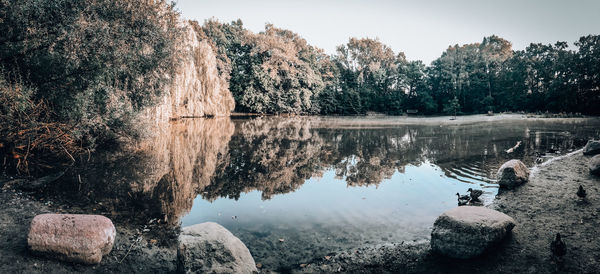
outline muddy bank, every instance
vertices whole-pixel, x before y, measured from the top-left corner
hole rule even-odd
[[[490,207],[505,213],[514,218],[518,223],[513,232],[497,249],[472,260],[457,260],[445,258],[431,252],[428,243],[418,244],[401,244],[358,249],[327,257],[300,266],[293,272],[300,273],[325,272],[392,273],[544,273],[594,273],[600,269],[600,243],[597,236],[600,232],[600,222],[598,218],[600,211],[600,177],[590,176],[587,165],[590,157],[584,155],[580,151],[555,160],[533,169],[530,182],[513,191],[502,191]],[[557,231],[564,235],[568,250],[563,263],[557,264],[551,260],[550,244]],[[579,185],[584,187],[588,194],[586,202],[579,200],[575,194]]]
[[[49,200],[36,198],[33,193],[25,193],[11,189],[0,190],[0,243],[0,272],[5,273],[166,273],[175,271],[176,249],[176,238],[177,232],[153,219],[151,223],[133,225],[122,223],[115,223],[117,234],[114,246],[111,253],[103,258],[100,264],[91,266],[61,262],[55,260],[32,256],[27,249],[27,232],[32,219],[36,215],[44,213],[90,213],[79,208],[55,204]],[[110,216],[110,212],[96,212],[101,215]],[[6,180],[6,179],[0,179],[0,189]]]
[[[288,269],[280,269],[284,272],[309,273],[315,272],[388,273],[402,272],[409,273],[468,273],[477,272],[496,273],[517,272],[521,273],[594,272],[600,268],[600,242],[596,240],[600,229],[597,217],[600,212],[600,178],[589,175],[587,164],[589,157],[577,153],[551,161],[534,169],[530,182],[515,190],[501,193],[491,206],[513,217],[518,223],[511,236],[495,251],[471,260],[452,260],[431,253],[428,243],[397,243],[371,247],[362,247],[316,259],[307,258],[306,262]],[[57,273],[109,273],[122,272],[145,273],[171,273],[175,271],[177,229],[173,229],[157,220],[151,220],[144,224],[123,220],[114,223],[118,233],[113,251],[97,266],[89,266],[67,263],[31,256],[27,250],[26,236],[29,225],[35,215],[48,212],[89,213],[89,208],[81,208],[63,203],[59,204],[35,194],[20,191],[8,187],[0,191],[0,239],[0,263],[4,273],[30,273],[34,272]],[[568,247],[568,252],[562,265],[551,262],[549,245],[555,232],[561,232]],[[575,192],[580,184],[588,190],[587,202],[578,201]],[[95,213],[110,216],[112,212],[105,212],[99,207]],[[1,187],[7,179],[0,179]],[[263,268],[262,273],[272,273]]]

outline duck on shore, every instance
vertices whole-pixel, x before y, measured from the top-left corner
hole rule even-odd
[[[562,241],[560,233],[557,233],[554,240],[552,241],[550,246],[552,254],[552,259],[558,262],[561,262],[564,255],[566,255],[567,250],[566,248],[566,244]]]
[[[576,194],[579,198],[584,199],[586,198],[587,194],[585,190],[582,186],[583,185],[579,185],[578,192],[577,190]]]

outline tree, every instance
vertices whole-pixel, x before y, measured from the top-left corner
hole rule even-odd
[[[318,104],[313,102],[318,95],[325,87],[324,77],[331,81],[332,74],[329,70],[332,66],[327,63],[328,58],[321,50],[310,45],[299,35],[288,30],[278,28],[270,24],[265,25],[265,31],[255,34],[244,29],[240,20],[227,24],[220,23],[210,19],[201,27],[197,25],[205,37],[211,40],[222,61],[219,69],[225,74],[229,73],[230,81],[230,89],[236,100],[237,111],[260,113],[315,113],[319,112]]]
[[[457,113],[460,108],[460,106],[459,101],[457,97],[452,98],[454,99],[449,100],[447,104],[445,105],[444,106],[444,112],[448,114],[454,114],[452,115],[456,118]]]
[[[341,81],[342,90],[348,90],[352,89],[358,91],[363,107],[364,111],[378,111],[392,113],[396,113],[400,112],[406,92],[401,83],[403,77],[399,72],[400,67],[407,66],[407,62],[403,53],[395,54],[390,47],[385,45],[376,39],[362,38],[364,39],[351,38],[347,44],[339,46],[336,53],[333,57],[334,62],[336,63],[341,74]]]
[[[576,64],[576,78],[577,106],[579,111],[596,115],[600,115],[600,88],[600,59],[600,35],[589,35],[580,38],[575,44],[578,48],[578,50],[575,56]]]

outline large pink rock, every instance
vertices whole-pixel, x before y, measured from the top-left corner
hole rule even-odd
[[[111,220],[103,216],[97,215],[61,214],[43,214],[35,216],[31,224],[28,236],[28,246],[32,252],[37,253],[67,261],[90,264],[95,264],[100,262],[103,256],[110,252],[114,243],[116,232],[115,228]]]

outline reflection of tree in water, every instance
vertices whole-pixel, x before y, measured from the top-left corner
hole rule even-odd
[[[528,134],[541,128],[531,128],[527,122],[497,122],[493,124],[481,123],[469,125],[402,125],[395,127],[367,128],[322,128],[314,118],[288,118],[264,117],[237,123],[236,132],[231,141],[229,154],[220,156],[216,174],[211,184],[202,192],[203,198],[213,200],[219,197],[239,198],[241,193],[257,190],[262,192],[263,199],[270,199],[273,195],[295,191],[309,178],[319,176],[327,169],[334,169],[337,177],[346,181],[349,186],[377,185],[397,172],[403,173],[406,165],[419,165],[427,161],[438,165],[448,177],[471,183],[475,180],[492,182],[491,178],[499,166],[508,159],[515,158],[524,159],[527,164],[532,165],[537,151],[546,151],[550,146],[565,149],[582,145],[574,135],[561,136],[557,129],[577,132],[577,124],[552,123],[540,126],[550,131],[543,134],[546,141],[541,140],[540,134]],[[504,151],[514,145],[518,141],[522,141],[522,145],[510,155]]]
[[[61,187],[80,196],[75,199],[90,204],[101,203],[105,210],[118,215],[145,219],[160,218],[174,224],[191,209],[194,198],[199,194],[205,199],[212,200],[222,197],[238,199],[243,192],[260,191],[263,199],[271,199],[274,195],[296,191],[308,178],[321,176],[326,170],[333,170],[338,178],[344,179],[349,186],[377,185],[397,172],[403,173],[406,165],[420,165],[426,161],[438,165],[448,177],[471,183],[490,177],[505,160],[512,158],[524,159],[529,166],[533,163],[537,152],[549,149],[562,150],[583,146],[587,137],[595,132],[580,130],[577,123],[538,123],[536,128],[525,122],[495,123],[491,126],[485,123],[458,126],[446,125],[404,125],[369,128],[340,128],[319,124],[318,118],[296,117],[291,118],[264,117],[233,123],[229,118],[184,120],[164,126],[154,137],[130,149],[96,154],[93,160],[82,168],[74,169]],[[514,145],[519,140],[523,144],[510,155],[504,151]]]
[[[215,179],[202,193],[203,197],[211,200],[220,197],[239,198],[241,192],[248,192],[254,190],[261,190],[263,199],[269,199],[272,195],[293,191],[303,184],[305,180],[311,177],[317,168],[322,141],[319,136],[312,133],[310,121],[300,118],[278,119],[267,119],[259,118],[236,126],[237,134],[232,137],[229,145],[230,149],[229,153],[220,158]]]
[[[235,127],[229,118],[216,118],[212,119],[201,119],[183,120],[163,125],[153,137],[123,150],[96,153],[91,162],[71,172],[66,183],[61,184],[61,193],[72,192],[68,194],[77,196],[78,200],[100,205],[106,211],[129,218],[139,218],[146,221],[151,218],[159,218],[171,224],[177,224],[180,218],[190,210],[197,193],[210,184],[216,168],[218,155],[226,154],[228,150],[227,146]]]

